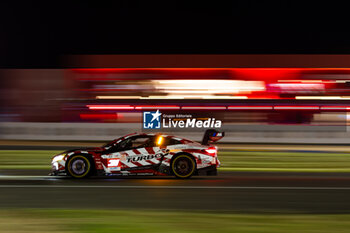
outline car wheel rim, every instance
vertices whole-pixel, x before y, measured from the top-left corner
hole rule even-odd
[[[74,173],[78,175],[79,175],[83,174],[86,170],[86,165],[84,161],[79,159],[74,161],[73,162],[71,168]]]
[[[176,169],[176,173],[180,175],[186,175],[190,173],[191,171],[190,161],[188,159],[184,158],[185,159],[179,159],[181,160],[177,161],[175,168]]]

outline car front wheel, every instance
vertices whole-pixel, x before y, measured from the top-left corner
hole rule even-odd
[[[91,170],[91,163],[87,157],[80,155],[76,155],[69,160],[67,164],[67,174],[74,178],[84,178],[88,176]]]

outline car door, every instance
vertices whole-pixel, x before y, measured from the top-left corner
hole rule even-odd
[[[166,150],[159,145],[160,140],[158,136],[148,135],[138,135],[125,139],[121,142],[117,146],[112,153],[107,153],[107,165],[108,169],[112,172],[122,172],[131,171],[135,173],[139,172],[143,172],[147,170],[156,168],[161,162],[165,154]]]
[[[112,145],[107,149],[106,150],[101,157],[104,159],[105,169],[107,173],[120,173],[127,170],[133,169],[138,166],[136,166],[130,161],[133,157],[134,152],[133,151],[134,142],[140,137],[138,136],[132,136],[134,137],[130,137],[123,139]]]
[[[125,142],[126,146],[123,151],[119,151],[120,157],[119,155],[121,166],[121,171],[135,171],[139,170],[152,169],[152,167],[160,163],[160,162],[156,157],[156,153],[158,150],[154,145],[154,136],[150,135],[142,135],[130,137],[128,142]]]

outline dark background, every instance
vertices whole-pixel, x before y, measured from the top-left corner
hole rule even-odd
[[[346,54],[350,52],[349,10],[347,6],[340,3],[325,4],[319,1],[312,2],[284,1],[279,2],[263,1],[158,1],[121,1],[107,2],[97,1],[93,4],[82,1],[36,1],[32,2],[10,1],[0,3],[0,68],[58,68],[62,67],[64,56],[72,54],[305,54]]]

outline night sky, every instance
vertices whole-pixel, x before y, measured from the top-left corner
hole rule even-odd
[[[62,60],[64,55],[75,54],[305,54],[350,54],[350,14],[347,6],[334,4],[330,5],[315,1],[306,3],[295,1],[282,1],[278,2],[256,1],[227,2],[223,1],[116,1],[109,3],[100,1],[94,4],[89,4],[83,1],[35,1],[36,3],[9,1],[0,3],[0,66],[4,68],[57,68],[62,67]]]

